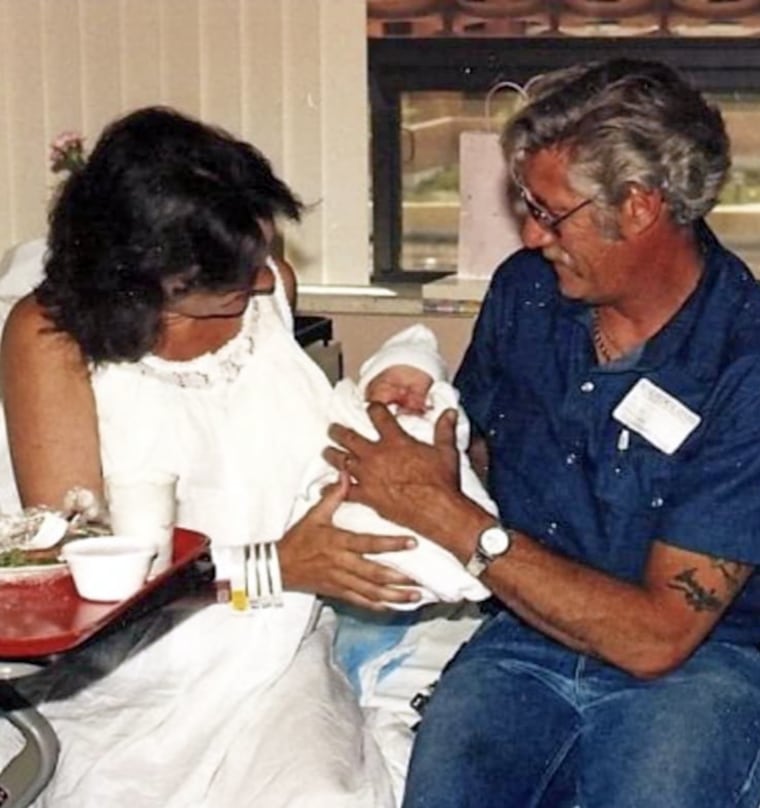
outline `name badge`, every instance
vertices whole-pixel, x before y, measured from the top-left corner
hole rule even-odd
[[[702,418],[677,399],[647,379],[640,379],[630,390],[613,411],[613,418],[629,429],[644,437],[647,441],[666,454],[672,455],[700,423]]]

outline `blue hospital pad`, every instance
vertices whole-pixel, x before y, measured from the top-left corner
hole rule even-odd
[[[334,643],[334,651],[336,660],[346,674],[356,692],[361,695],[360,670],[364,665],[391,650],[402,642],[410,626],[419,620],[418,612],[403,612],[397,611],[379,614],[339,604],[332,604],[337,617],[337,626]],[[378,679],[382,679],[403,662],[407,654],[402,654],[391,659],[379,672]]]

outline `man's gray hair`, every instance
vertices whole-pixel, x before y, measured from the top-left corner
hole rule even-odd
[[[570,156],[569,178],[573,188],[608,210],[611,218],[634,184],[647,189],[660,189],[674,223],[685,226],[706,215],[716,203],[730,166],[730,145],[721,113],[672,69],[661,63],[617,58],[609,62],[578,65],[534,78],[526,87],[528,104],[507,123],[501,138],[511,177],[520,182],[522,162],[527,155],[548,147],[566,148]]]

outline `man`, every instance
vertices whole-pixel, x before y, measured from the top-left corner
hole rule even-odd
[[[346,451],[327,450],[327,456],[355,480],[348,496],[444,544],[493,591],[493,616],[455,657],[436,688],[416,740],[404,804],[407,808],[461,806],[581,806],[585,808],[711,808],[760,805],[760,578],[754,571],[760,549],[760,289],[746,267],[719,244],[702,220],[715,204],[729,165],[729,146],[720,114],[670,69],[656,63],[615,60],[557,72],[529,83],[530,103],[507,124],[502,143],[522,216],[525,248],[496,271],[457,378],[463,404],[489,447],[489,487],[499,506],[500,525],[461,494],[455,474],[452,416],[441,417],[434,447],[420,445],[401,433],[381,406],[370,411],[382,439],[375,444],[336,426],[330,434]]]

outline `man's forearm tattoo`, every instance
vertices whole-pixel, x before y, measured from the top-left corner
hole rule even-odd
[[[716,594],[714,589],[707,590],[695,579],[696,567],[682,571],[676,575],[668,585],[668,587],[682,591],[688,605],[698,612],[707,611],[718,611],[724,606],[721,600]]]
[[[723,577],[732,594],[735,594],[740,588],[742,584],[741,575],[745,569],[745,565],[720,558],[713,558],[711,561],[711,566],[719,570]]]

